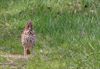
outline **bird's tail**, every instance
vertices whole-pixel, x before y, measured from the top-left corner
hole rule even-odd
[[[30,54],[30,50],[28,48],[26,51],[27,56],[28,55]]]

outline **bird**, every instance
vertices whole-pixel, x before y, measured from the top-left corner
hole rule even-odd
[[[26,25],[21,35],[21,42],[24,49],[24,56],[26,56],[32,53],[31,52],[31,51],[35,44],[35,35],[36,37],[34,30],[33,31],[32,21],[29,21]]]

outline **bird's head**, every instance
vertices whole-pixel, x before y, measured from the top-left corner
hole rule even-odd
[[[25,29],[31,31],[32,31],[32,21],[29,21],[26,26]]]

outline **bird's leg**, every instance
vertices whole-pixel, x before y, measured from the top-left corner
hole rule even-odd
[[[27,48],[24,47],[24,56],[27,56]]]

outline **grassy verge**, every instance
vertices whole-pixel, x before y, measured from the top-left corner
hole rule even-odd
[[[99,11],[100,13],[100,7],[99,0],[61,0],[63,1],[57,0],[20,0],[7,0],[9,1],[0,0],[0,45],[0,49],[3,53],[4,52],[11,54],[22,54],[23,50],[22,46],[21,48],[20,35],[26,23],[30,20],[34,21],[33,22],[35,32],[36,30],[37,39],[36,44],[34,48],[35,54],[34,58],[29,58],[31,59],[26,62],[26,68],[29,69],[75,69],[99,69],[100,67],[100,42],[100,16]],[[1,57],[0,62],[4,60]]]

